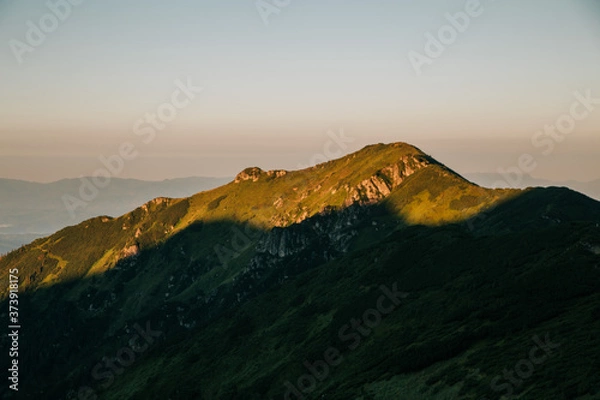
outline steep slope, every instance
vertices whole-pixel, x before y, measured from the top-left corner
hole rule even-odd
[[[421,380],[415,387],[426,398],[442,398],[455,389],[467,398],[482,394],[492,364],[511,360],[509,356],[518,351],[519,339],[508,340],[517,330],[522,338],[547,323],[556,327],[566,319],[566,308],[583,319],[599,305],[593,288],[598,279],[596,246],[600,246],[597,224],[600,219],[600,207],[595,201],[565,189],[491,190],[475,186],[411,145],[399,144],[369,146],[354,154],[302,171],[263,171],[255,167],[242,171],[231,184],[184,199],[156,199],[120,218],[98,217],[33,243],[0,259],[1,276],[6,280],[9,267],[20,269],[24,327],[23,378],[39,384],[23,388],[23,398],[85,398],[86,387],[105,398],[261,398],[282,398],[286,380],[295,381],[305,359],[317,360],[329,346],[344,348],[337,332],[353,317],[374,306],[382,285],[399,284],[410,305],[389,316],[376,341],[349,353],[338,374],[309,393],[334,398],[393,398],[407,388],[407,379]],[[149,324],[161,332],[127,369],[104,366],[128,343],[138,327]],[[466,354],[475,354],[469,363],[483,371],[476,387],[454,382],[439,371],[464,371],[469,377],[473,370],[462,366]],[[540,309],[544,285],[564,292],[559,296],[552,294],[550,311]],[[582,329],[572,322],[567,333],[577,329],[582,336],[596,327],[592,323]],[[509,343],[502,355],[490,349],[501,342]],[[564,268],[569,261],[577,267]],[[585,386],[576,393],[592,390]]]
[[[500,223],[494,234],[477,235],[462,224],[436,227],[415,226],[402,229],[377,242],[310,269],[304,255],[288,256],[278,265],[289,278],[200,329],[181,335],[166,335],[165,344],[151,352],[134,369],[106,391],[106,398],[158,399],[163,397],[205,399],[296,399],[303,398],[400,400],[425,399],[499,399],[502,395],[517,394],[524,399],[595,399],[600,397],[600,342],[595,334],[600,328],[600,297],[597,290],[600,279],[600,230],[597,222],[549,221],[541,213],[520,210],[508,202],[502,207],[514,211],[512,217],[501,209],[491,211],[476,225],[483,230]],[[518,199],[538,210],[548,205],[557,193],[533,190]],[[384,287],[399,292],[397,305],[391,300],[382,304],[391,310],[388,315],[376,312]],[[571,192],[574,208],[587,203]],[[382,230],[388,221],[380,216],[373,219]],[[531,350],[537,346],[536,363],[529,362]],[[339,354],[326,368],[322,362],[333,354]],[[533,223],[527,227],[518,226],[530,215]],[[539,342],[549,342],[554,348],[539,349]],[[600,220],[596,203],[594,220]],[[164,316],[154,315],[157,325]]]
[[[76,224],[99,215],[119,216],[148,201],[159,196],[172,197],[184,197],[225,184],[230,179],[216,178],[193,177],[152,182],[129,179],[112,178],[108,186],[101,188],[92,201],[83,201],[80,192],[83,180],[89,183],[84,193],[93,194],[92,178],[68,179],[50,183],[38,183],[5,179],[0,179],[0,255],[19,247],[20,242],[13,246],[14,238],[8,235],[25,234],[38,234],[34,238],[22,243],[27,243],[36,238],[47,236],[49,232],[54,232],[67,226]],[[84,202],[75,204],[72,216],[63,201],[63,196],[70,196]]]

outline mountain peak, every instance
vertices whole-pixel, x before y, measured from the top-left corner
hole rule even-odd
[[[327,165],[338,162],[348,162],[352,159],[367,159],[371,158],[374,162],[377,155],[383,158],[390,163],[394,163],[394,157],[400,157],[395,161],[405,160],[407,155],[416,156],[427,156],[432,163],[438,163],[428,156],[418,148],[405,142],[394,142],[386,144],[382,143],[368,145],[357,151],[333,160],[326,161],[305,169],[308,170],[321,168]],[[234,183],[239,183],[245,181],[257,182],[261,177],[279,177],[287,175],[290,172],[297,172],[302,171],[273,170],[265,171],[259,167],[254,166],[246,168],[235,176]]]
[[[349,154],[340,158],[342,160],[360,158],[375,158],[379,156],[386,157],[389,161],[393,161],[394,157],[400,157],[406,155],[427,155],[415,146],[404,142],[393,142],[391,143],[380,143],[367,145],[359,150]]]
[[[236,220],[252,220],[272,226],[285,226],[302,221],[329,207],[338,208],[346,208],[353,205],[372,205],[382,201],[393,195],[397,199],[411,199],[429,188],[432,193],[436,193],[436,188],[445,188],[456,186],[466,191],[475,186],[416,147],[404,142],[395,142],[387,144],[380,143],[367,146],[353,153],[305,169],[292,171],[278,170],[266,171],[256,166],[247,168],[240,172],[231,184],[207,193],[200,193],[195,196],[192,208],[199,210],[193,214],[198,217],[207,211],[222,218],[232,218],[234,213]],[[409,177],[413,182],[406,193],[396,193]],[[251,213],[240,207],[243,198],[245,204],[253,204]],[[456,196],[462,196],[457,190]]]
[[[389,143],[378,143],[367,145],[360,150],[370,149],[373,148],[373,149],[377,149],[379,150],[389,148],[395,148],[399,149],[410,150],[422,153],[422,151],[415,146],[406,142],[393,142]]]

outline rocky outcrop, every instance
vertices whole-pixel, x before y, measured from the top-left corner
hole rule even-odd
[[[252,168],[247,168],[238,174],[235,179],[233,183],[238,183],[251,180],[253,182],[257,182],[261,177],[272,178],[270,179],[277,178],[287,175],[288,172],[284,170],[271,170],[264,172],[261,168],[255,167],[250,167]]]
[[[159,197],[152,200],[141,206],[142,210],[147,213],[152,211],[156,211],[157,209],[161,209],[168,206],[172,204],[173,200],[174,199],[163,197]],[[163,207],[158,207],[161,206]]]
[[[372,216],[371,208],[356,205],[342,210],[327,210],[300,223],[283,228],[274,228],[256,241],[255,248],[255,253],[241,273],[235,278],[231,290],[235,295],[235,301],[240,303],[268,281],[283,282],[290,276],[299,273],[337,258],[348,252],[353,239],[357,236],[359,226]]]
[[[328,210],[319,215],[307,219],[300,223],[284,228],[274,228],[259,241],[256,246],[257,253],[265,253],[282,258],[301,252],[309,246],[319,243],[329,243],[337,252],[342,253],[347,251],[350,239],[354,236],[353,231],[357,224],[369,211],[356,206],[335,212]]]
[[[132,245],[125,248],[121,251],[121,257],[119,258],[126,258],[136,256],[140,253],[139,245],[135,244],[136,245]]]
[[[267,172],[267,176],[277,178],[287,175],[288,172],[285,170],[271,170]]]
[[[254,182],[258,181],[260,177],[264,174],[263,170],[257,167],[250,167],[252,168],[247,168],[245,169],[237,175],[234,181],[234,183],[239,183],[243,181],[246,181],[251,180]]]
[[[397,163],[384,168],[378,171],[372,176],[364,180],[359,184],[352,188],[347,188],[348,195],[345,201],[345,206],[349,206],[353,204],[367,205],[376,203],[386,197],[408,177],[420,169],[428,167],[432,163],[424,156],[418,155],[416,156],[405,156]]]

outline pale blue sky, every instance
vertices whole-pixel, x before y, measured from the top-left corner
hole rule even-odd
[[[540,163],[533,176],[562,179],[600,179],[600,106],[546,157],[530,143],[534,133],[569,110],[575,91],[590,91],[600,98],[600,6],[596,0],[480,0],[484,11],[432,65],[423,67],[423,76],[417,76],[406,56],[412,50],[423,52],[426,31],[435,32],[447,22],[444,15],[465,10],[465,1],[390,1],[294,0],[265,26],[252,0],[236,1],[86,0],[38,47],[19,64],[9,46],[10,39],[25,40],[28,20],[36,22],[48,11],[45,1],[0,0],[0,176],[45,181],[90,174],[100,166],[98,156],[115,154],[121,142],[130,141],[138,147],[140,158],[128,162],[121,176],[154,179],[195,175],[219,176],[232,175],[248,165],[293,169],[299,164],[307,164],[327,141],[326,131],[342,129],[355,141],[348,145],[347,152],[375,142],[406,141],[418,146],[460,172],[486,172],[513,165],[521,153],[532,153]],[[146,146],[133,132],[133,124],[147,112],[152,112],[175,91],[174,80],[188,78],[205,90]]]

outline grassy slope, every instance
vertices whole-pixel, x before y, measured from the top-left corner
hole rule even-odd
[[[408,390],[403,382],[421,382],[411,390],[428,391],[422,398],[437,398],[462,390],[464,394],[485,393],[488,378],[494,374],[493,362],[516,363],[508,356],[520,353],[523,341],[536,329],[550,329],[564,320],[556,310],[571,304],[575,309],[570,329],[590,313],[597,313],[598,301],[586,291],[597,276],[586,272],[573,276],[556,275],[566,288],[580,291],[581,303],[565,301],[552,308],[553,323],[547,326],[535,317],[529,326],[513,314],[507,320],[497,317],[498,310],[521,304],[533,315],[541,307],[515,291],[514,282],[524,273],[541,275],[546,262],[557,268],[571,259],[579,265],[592,265],[589,251],[581,246],[581,237],[598,235],[590,226],[555,228],[547,239],[529,240],[527,230],[517,223],[532,210],[550,218],[590,219],[571,205],[572,192],[517,197],[519,191],[488,190],[472,185],[436,162],[412,175],[382,203],[387,212],[361,227],[351,246],[354,252],[343,259],[304,273],[297,279],[254,300],[204,329],[196,328],[190,338],[177,336],[132,369],[105,395],[112,398],[185,398],[198,391],[208,398],[257,398],[276,396],[284,379],[296,379],[306,358],[318,358],[336,336],[334,331],[372,303],[379,284],[398,281],[411,293],[410,302],[388,318],[369,343],[352,353],[334,376],[317,389],[332,398],[348,398],[364,391],[366,398],[396,398],[383,394]],[[42,310],[54,303],[94,310],[87,321],[110,337],[132,320],[149,313],[194,303],[216,289],[233,281],[255,251],[251,246],[226,269],[216,267],[215,245],[229,242],[233,228],[249,224],[267,231],[274,226],[289,226],[300,219],[318,214],[328,206],[342,208],[350,189],[406,155],[426,156],[414,148],[403,144],[370,146],[357,153],[307,170],[292,172],[277,178],[262,174],[257,181],[234,183],[184,199],[149,204],[118,219],[97,218],[38,241],[0,260],[1,274],[6,274],[8,267],[19,267],[25,280],[21,289],[36,291],[32,305]],[[489,214],[484,226],[492,228],[487,237],[464,232],[465,226],[444,225],[465,220],[484,210]],[[124,249],[137,243],[144,251],[137,262],[144,270],[114,269]],[[102,354],[111,354],[111,344],[104,344],[87,356],[70,355],[81,369],[71,371],[73,380]],[[464,389],[445,376],[467,376],[477,368],[487,369]],[[489,347],[508,340],[501,353],[490,357]],[[528,290],[542,291],[531,277],[522,284]],[[48,289],[51,283],[66,285],[58,296]],[[472,353],[472,368],[462,367],[463,358]],[[117,304],[111,303],[112,292],[124,300]],[[580,374],[576,382],[593,381]],[[171,285],[174,276],[186,282]],[[538,210],[552,203],[555,210]],[[597,326],[588,324],[582,335]],[[585,203],[585,211],[598,205]],[[572,253],[564,252],[564,247],[577,249]],[[508,215],[518,207],[520,215]],[[538,277],[546,285],[545,274]]]

